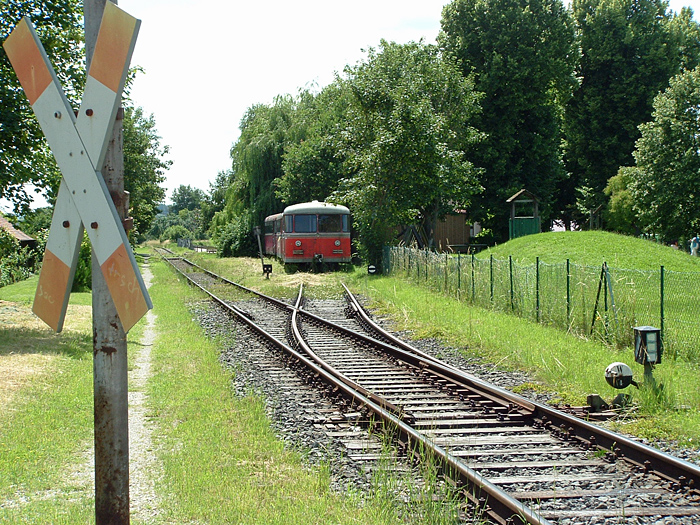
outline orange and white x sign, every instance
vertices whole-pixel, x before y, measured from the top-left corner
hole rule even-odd
[[[84,224],[125,332],[153,307],[116,209],[100,172],[119,105],[140,22],[111,2],[107,1],[88,75],[83,99],[76,117],[29,19],[22,19],[3,45],[50,146],[63,177],[57,199],[33,307],[33,311],[57,332],[62,329],[77,262]]]

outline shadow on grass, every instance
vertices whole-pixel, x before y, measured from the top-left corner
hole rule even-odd
[[[6,356],[14,354],[31,354],[62,355],[76,359],[82,359],[92,355],[92,340],[91,335],[73,332],[62,334],[56,334],[48,329],[35,329],[20,327],[0,328],[0,356]]]

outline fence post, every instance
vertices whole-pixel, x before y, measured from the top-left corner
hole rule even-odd
[[[494,285],[493,264],[493,256],[491,253],[490,260],[490,300],[492,304],[494,300]]]
[[[475,255],[473,252],[471,255],[471,273],[472,295],[472,304],[474,304],[475,300]]]
[[[423,249],[425,250],[421,250],[421,256],[423,261],[424,273],[425,280],[426,284],[428,283],[430,271],[430,261],[427,255],[427,250]]]
[[[570,259],[567,258],[566,261],[566,318],[567,330],[570,324],[571,301],[570,286]]]
[[[446,251],[445,256],[445,278],[444,280],[445,286],[444,290],[446,294],[448,290],[448,255]]]
[[[458,293],[461,288],[461,253],[458,252],[458,256],[457,275],[458,285],[457,287]]]
[[[536,259],[536,320],[539,324],[540,320],[540,274],[539,255]]]
[[[510,283],[510,294],[511,310],[513,311],[515,310],[514,305],[514,296],[513,275],[513,265],[512,256],[509,255],[509,261]]]
[[[663,264],[660,268],[660,337],[663,342],[664,335],[664,323],[665,319],[664,310],[664,284],[665,270]]]

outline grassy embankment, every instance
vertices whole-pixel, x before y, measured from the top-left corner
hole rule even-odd
[[[493,253],[494,257],[505,258],[512,255],[515,260],[532,264],[538,256],[543,263],[563,263],[567,258],[576,264],[598,267],[605,261],[609,267],[642,270],[658,270],[660,265],[664,265],[667,270],[682,272],[700,272],[700,258],[690,257],[687,251],[676,250],[664,245],[634,237],[599,231],[566,232],[550,232],[518,238],[479,253],[477,257],[488,257]]]

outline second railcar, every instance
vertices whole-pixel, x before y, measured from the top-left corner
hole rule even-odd
[[[331,263],[347,263],[351,261],[350,214],[348,207],[316,201],[288,206],[282,213],[269,216],[265,219],[265,253],[277,257],[285,264]]]

